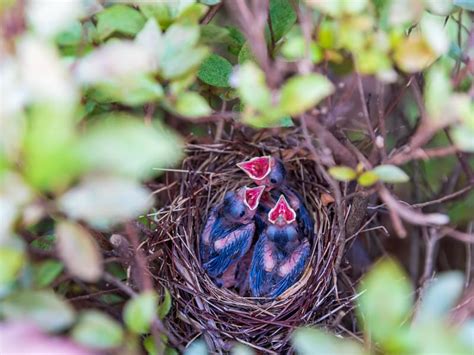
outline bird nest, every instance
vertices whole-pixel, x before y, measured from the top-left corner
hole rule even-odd
[[[336,264],[341,259],[340,236],[335,221],[335,212],[331,203],[323,203],[331,200],[327,186],[315,162],[306,150],[301,148],[302,139],[296,132],[282,138],[272,136],[265,138],[254,136],[251,140],[243,139],[204,145],[190,144],[186,146],[187,156],[181,168],[165,173],[165,185],[158,194],[159,207],[153,215],[156,231],[148,245],[153,253],[157,249],[163,250],[160,260],[156,262],[154,273],[158,284],[170,291],[173,299],[173,309],[167,319],[167,328],[182,347],[202,335],[210,350],[218,353],[227,352],[237,341],[264,352],[279,353],[288,351],[292,332],[296,327],[316,324],[329,328],[349,303],[350,294],[341,295]],[[248,294],[240,295],[234,290],[217,287],[207,275],[201,265],[198,251],[199,237],[211,207],[221,201],[225,193],[251,183],[235,163],[260,155],[272,155],[282,158],[287,169],[289,184],[304,197],[305,204],[315,220],[315,232],[312,242],[312,252],[311,257],[301,278],[279,298],[265,302],[257,301]]]

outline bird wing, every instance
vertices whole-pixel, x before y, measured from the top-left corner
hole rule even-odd
[[[255,230],[255,225],[251,223],[238,228],[231,232],[225,237],[217,239],[213,244],[213,251],[209,260],[203,266],[211,277],[217,277],[226,271],[228,267],[234,263],[244,255],[250,248]]]
[[[297,281],[304,269],[307,260],[310,253],[310,249],[309,242],[305,239],[300,246],[279,265],[278,270],[278,274],[281,278],[272,291],[270,295],[273,299],[279,296]]]
[[[214,226],[216,221],[217,215],[217,208],[213,208],[210,213],[207,220],[204,228],[201,234],[199,248],[201,260],[204,263],[208,261],[209,256],[211,252],[212,232]]]
[[[271,273],[276,265],[276,260],[269,241],[266,234],[262,234],[255,246],[250,269],[249,280],[250,288],[253,296],[258,297],[263,296],[268,283],[271,278]]]

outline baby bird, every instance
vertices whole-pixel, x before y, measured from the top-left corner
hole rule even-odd
[[[256,244],[252,259],[249,277],[249,281],[251,292],[254,297],[269,297],[273,299],[279,296],[297,281],[304,269],[310,253],[310,245],[308,239],[299,232],[296,222],[296,213],[289,204],[282,194],[276,204],[268,214],[268,225],[260,236]]]
[[[257,185],[265,185],[267,193],[262,197],[261,206],[261,212],[267,214],[270,209],[274,204],[277,197],[282,194],[287,198],[291,206],[297,213],[297,223],[303,234],[308,238],[312,237],[314,230],[314,224],[309,212],[304,205],[302,198],[299,194],[288,186],[286,182],[286,170],[281,160],[270,156],[263,156],[261,157],[256,157],[244,162],[238,163],[237,166],[243,170]],[[261,226],[263,217],[260,215],[256,222]]]
[[[217,279],[223,275],[227,270],[234,269],[236,264],[247,252],[251,246],[255,231],[254,216],[265,186],[260,186],[252,188],[244,187],[235,192],[228,192],[225,196],[223,201],[212,209],[210,213],[200,238],[200,254],[203,267],[211,278]],[[218,284],[220,280],[215,280]]]

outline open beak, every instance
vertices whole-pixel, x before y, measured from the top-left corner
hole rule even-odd
[[[267,156],[261,157],[256,157],[246,161],[236,164],[239,168],[243,170],[252,180],[261,181],[267,176],[268,176],[271,170],[271,157]]]
[[[284,196],[285,195],[280,195],[278,200],[274,207],[270,210],[268,214],[268,218],[271,223],[275,224],[278,219],[282,218],[288,225],[296,220],[296,213],[291,207]]]
[[[263,186],[259,186],[252,188],[245,188],[245,197],[244,201],[247,207],[251,210],[255,210],[258,206],[261,198],[265,189],[265,185],[261,185]]]

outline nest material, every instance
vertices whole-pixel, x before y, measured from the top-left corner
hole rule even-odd
[[[349,303],[348,298],[341,297],[337,284],[336,263],[342,252],[340,246],[333,208],[322,204],[320,195],[328,192],[316,164],[301,147],[301,141],[296,133],[283,138],[268,137],[255,143],[237,141],[206,145],[187,145],[187,156],[181,170],[166,174],[168,188],[160,194],[162,207],[154,216],[158,228],[153,243],[153,249],[159,244],[165,251],[155,270],[158,282],[172,293],[174,305],[172,313],[168,318],[168,329],[185,345],[196,337],[203,336],[212,352],[226,352],[238,341],[261,351],[281,353],[288,350],[291,334],[295,327],[318,324],[329,327],[339,311]],[[312,243],[312,256],[301,279],[277,299],[262,303],[250,297],[241,296],[231,290],[217,287],[201,267],[198,250],[199,237],[211,207],[220,202],[227,191],[236,189],[251,182],[235,164],[251,157],[270,154],[281,157],[287,167],[289,184],[303,195],[307,207],[314,218],[316,229]]]

